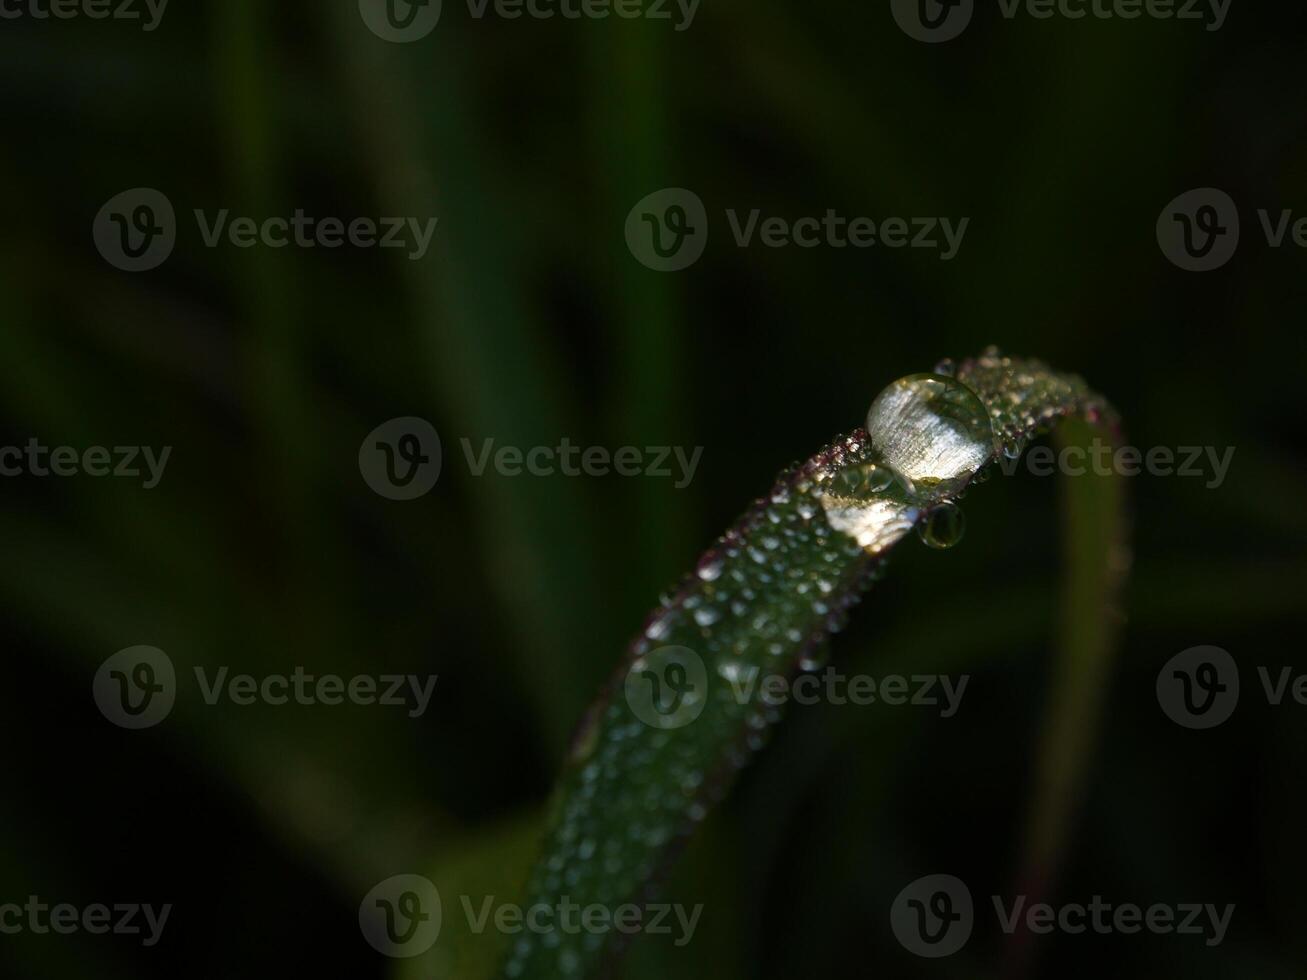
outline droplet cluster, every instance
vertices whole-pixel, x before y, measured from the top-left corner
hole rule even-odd
[[[974,391],[985,405],[1001,452],[1015,459],[1032,439],[1045,432],[1060,418],[1076,415],[1115,430],[1119,424],[1115,413],[1104,399],[1094,393],[1079,376],[1057,373],[1038,360],[1016,359],[1005,356],[996,348],[990,347],[979,357],[963,361],[957,368],[956,377]]]

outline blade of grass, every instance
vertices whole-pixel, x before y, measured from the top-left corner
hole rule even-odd
[[[1080,478],[1061,481],[1063,534],[1066,549],[1057,658],[1052,696],[1048,702],[1034,778],[1034,796],[1029,817],[1024,864],[1015,894],[1028,895],[1031,903],[1041,902],[1052,888],[1083,788],[1122,617],[1118,596],[1130,564],[1123,477],[1090,471]],[[1088,448],[1101,434],[1079,420],[1069,420],[1055,434],[1064,447]],[[1009,950],[1009,968],[1015,976],[1025,975],[1031,967],[1030,933],[1018,931]]]
[[[666,39],[663,32],[634,29],[612,31],[605,29],[588,32],[595,77],[592,126],[603,196],[599,213],[607,216],[606,229],[620,228],[630,206],[665,183],[673,153],[666,97]],[[690,382],[681,366],[687,364],[679,279],[646,269],[618,249],[616,268],[601,268],[596,279],[616,282],[611,296],[612,320],[620,328],[619,371],[609,395],[620,430],[614,434],[622,442],[632,433],[671,435],[686,432],[684,412]],[[629,588],[643,596],[660,585],[659,569],[674,568],[691,550],[686,492],[669,493],[665,484],[653,479],[626,480],[622,489],[632,497],[628,510],[634,539],[623,545],[646,557],[631,573]],[[597,261],[611,267],[614,256],[609,235],[598,235]]]
[[[900,510],[893,490],[878,491],[866,500],[868,516],[882,521],[870,541],[827,512],[826,492],[881,459],[863,430],[827,446],[807,463],[783,473],[772,489],[704,557],[667,603],[653,613],[581,730],[554,802],[550,832],[527,888],[529,905],[557,906],[562,897],[611,909],[651,890],[668,861],[780,716],[756,687],[736,685],[750,671],[794,671],[825,642],[882,569],[885,554],[922,515],[915,507]],[[991,352],[959,366],[956,378],[980,397],[995,436],[981,444],[990,461],[1068,416],[1079,415],[1115,428],[1115,415],[1077,378],[1056,374],[1037,362],[1016,361]],[[504,967],[507,976],[538,978],[594,974],[620,951],[608,936],[554,936],[545,944],[532,935],[516,944]],[[633,678],[672,683],[666,660],[656,661],[669,650],[676,651],[681,693],[663,722],[636,709],[637,697],[621,698]],[[923,451],[943,451],[929,441],[956,437],[956,432],[911,432]],[[969,483],[981,466],[979,459],[965,474]],[[653,700],[665,704],[654,688]]]
[[[416,318],[419,345],[429,360],[437,427],[461,459],[460,436],[478,448],[483,437],[520,447],[551,446],[574,430],[574,415],[562,394],[575,388],[518,285],[530,281],[513,230],[518,224],[502,199],[487,191],[496,164],[473,108],[472,70],[462,49],[443,27],[414,51],[399,51],[368,33],[354,8],[334,7],[330,20],[344,75],[379,193],[389,214],[440,217],[435,245],[424,263],[405,262],[402,280]],[[599,633],[604,611],[584,607],[583,597],[595,594],[603,583],[594,557],[599,551],[589,514],[589,490],[580,480],[507,480],[488,472],[467,489],[468,505],[479,521],[488,582],[507,614],[521,659],[505,675],[529,679],[524,692],[552,751],[562,754],[572,722],[586,694],[575,678],[595,675],[599,661],[596,647],[574,640]]]

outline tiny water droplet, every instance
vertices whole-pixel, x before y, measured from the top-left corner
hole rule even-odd
[[[724,561],[720,553],[711,550],[701,558],[696,568],[696,573],[701,580],[708,582],[714,581],[720,577],[724,567]]]
[[[965,531],[965,516],[961,508],[952,501],[945,501],[929,512],[917,527],[920,538],[929,547],[937,549],[948,549],[959,543]]]
[[[671,626],[671,616],[669,610],[663,608],[652,614],[646,624],[644,634],[648,639],[656,641],[663,639],[669,634]]]
[[[889,467],[869,463],[843,468],[834,478],[828,492],[851,497],[864,497],[881,493],[890,487],[894,481],[893,471]]]
[[[725,680],[729,683],[735,683],[745,676],[746,672],[746,668],[736,661],[723,661],[717,665],[717,673]]]
[[[1002,446],[1002,453],[1005,458],[1012,460],[1019,458],[1023,450],[1023,445],[1021,439],[1014,437],[1004,439]]]
[[[830,643],[822,643],[801,655],[798,665],[800,670],[809,673],[818,671],[826,666],[830,658]]]
[[[695,610],[693,614],[694,621],[701,627],[707,627],[712,625],[718,621],[721,617],[721,612],[718,608],[711,606],[704,606]]]
[[[935,365],[934,372],[939,375],[953,377],[956,373],[956,362],[951,358],[943,358]]]

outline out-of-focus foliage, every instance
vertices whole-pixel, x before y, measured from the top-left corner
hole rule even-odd
[[[981,4],[966,37],[935,47],[905,38],[882,4],[782,5],[706,0],[689,31],[625,21],[474,19],[452,2],[429,39],[400,47],[373,37],[350,2],[219,0],[172,5],[154,33],[111,21],[0,21],[0,105],[5,123],[0,278],[0,445],[172,445],[167,477],[152,491],[119,479],[0,480],[7,766],[0,899],[173,902],[166,941],[151,950],[117,937],[1,937],[6,975],[128,977],[295,972],[380,977],[397,973],[358,933],[358,902],[381,877],[424,872],[445,893],[449,964],[495,961],[501,940],[464,937],[459,894],[500,896],[525,877],[538,815],[578,720],[649,607],[780,466],[861,419],[881,383],[992,342],[1074,367],[1113,397],[1137,446],[1237,446],[1229,477],[1135,479],[1136,558],[1118,667],[1106,681],[1107,724],[1075,795],[1058,896],[1237,903],[1231,934],[1215,951],[1161,937],[1049,937],[1029,961],[1037,975],[1292,976],[1303,961],[1303,711],[1252,697],[1216,732],[1182,731],[1158,711],[1153,681],[1168,657],[1200,642],[1225,646],[1247,667],[1294,665],[1304,577],[1303,401],[1295,396],[1302,250],[1265,248],[1250,213],[1244,248],[1222,271],[1194,276],[1169,265],[1153,237],[1159,209],[1190,186],[1221,186],[1250,209],[1303,206],[1303,12],[1236,7],[1219,33],[1161,21],[1008,21]],[[791,977],[878,971],[890,976],[995,975],[1013,952],[996,928],[978,933],[962,961],[930,965],[896,945],[886,911],[906,881],[944,868],[984,895],[1010,893],[1022,868],[1047,735],[1059,552],[1054,482],[1022,474],[968,500],[968,538],[945,557],[912,546],[832,654],[851,673],[970,672],[969,702],[957,716],[829,705],[795,710],[665,883],[668,899],[706,908],[692,944],[637,940],[626,976]],[[95,669],[112,652],[141,642],[166,649],[179,671],[439,674],[432,710],[208,705],[191,688],[162,727],[139,733],[109,727],[89,696]],[[244,215],[439,216],[433,251],[417,264],[385,251],[205,248],[190,213],[195,208]],[[970,216],[966,243],[951,262],[921,250],[735,247],[725,210],[773,215]],[[556,446],[565,437],[578,446],[703,446],[695,480],[473,476],[462,445]],[[183,222],[177,251],[160,270],[130,277],[103,263],[90,238],[93,217],[112,195],[139,185],[164,190]],[[427,417],[442,434],[446,466],[434,491],[410,505],[379,498],[359,479],[359,442],[380,423],[403,414]],[[627,251],[622,228],[636,200],[677,185],[704,199],[712,230],[703,260],[677,275],[651,273]]]

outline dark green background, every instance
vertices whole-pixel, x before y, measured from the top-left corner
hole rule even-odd
[[[1259,698],[1254,667],[1300,664],[1304,557],[1301,249],[1265,247],[1255,208],[1307,210],[1303,10],[1235,0],[1222,31],[1176,22],[1004,19],[984,0],[962,38],[931,47],[906,38],[883,2],[798,4],[705,0],[687,32],[665,22],[476,20],[451,0],[435,33],[412,46],[381,43],[346,0],[173,2],[155,33],[116,21],[1,21],[0,444],[174,446],[161,486],[85,478],[0,480],[4,773],[0,899],[175,904],[158,948],[120,937],[0,936],[0,970],[17,977],[398,976],[358,933],[357,904],[374,882],[398,871],[427,873],[449,896],[472,881],[519,881],[569,732],[657,596],[784,466],[856,424],[888,381],[992,344],[1081,373],[1116,403],[1137,446],[1237,446],[1232,474],[1218,490],[1181,478],[1132,479],[1136,556],[1125,630],[1056,899],[1237,904],[1231,934],[1214,950],[1184,937],[1056,936],[1035,941],[1027,976],[1291,977],[1304,970],[1304,708]],[[910,957],[889,932],[888,905],[913,877],[949,871],[983,895],[1010,892],[1021,861],[1057,618],[1058,482],[1029,476],[994,480],[967,497],[968,537],[945,555],[908,542],[833,651],[849,671],[969,671],[964,710],[948,721],[918,710],[827,706],[793,711],[667,881],[668,900],[707,906],[695,942],[640,941],[628,963],[630,977],[997,976],[1015,973],[1010,946],[987,916],[964,954],[937,963]],[[433,708],[416,722],[395,709],[208,706],[185,695],[164,725],[139,734],[109,726],[89,697],[97,665],[138,642],[162,647],[186,676],[195,664],[241,672],[439,673]],[[298,207],[318,216],[439,216],[434,250],[419,264],[385,251],[202,248],[190,209],[285,216]],[[734,247],[724,209],[773,215],[970,216],[956,260],[920,250]],[[580,445],[705,447],[689,489],[658,479],[472,478],[457,441],[554,446],[563,435]],[[133,277],[107,265],[92,246],[91,221],[110,196],[139,185],[160,188],[184,218],[178,249],[162,268]],[[1231,722],[1209,733],[1181,730],[1158,710],[1153,682],[1172,654],[1210,642],[1243,664],[1245,697]],[[369,430],[399,415],[425,416],[443,435],[446,466],[434,491],[414,504],[384,501],[360,480],[356,453]],[[1153,235],[1160,209],[1182,191],[1210,184],[1240,202],[1245,241],[1223,270],[1189,275],[1166,261]],[[713,222],[705,257],[686,272],[662,276],[636,263],[622,239],[627,212],[644,195],[671,185],[698,192]]]

